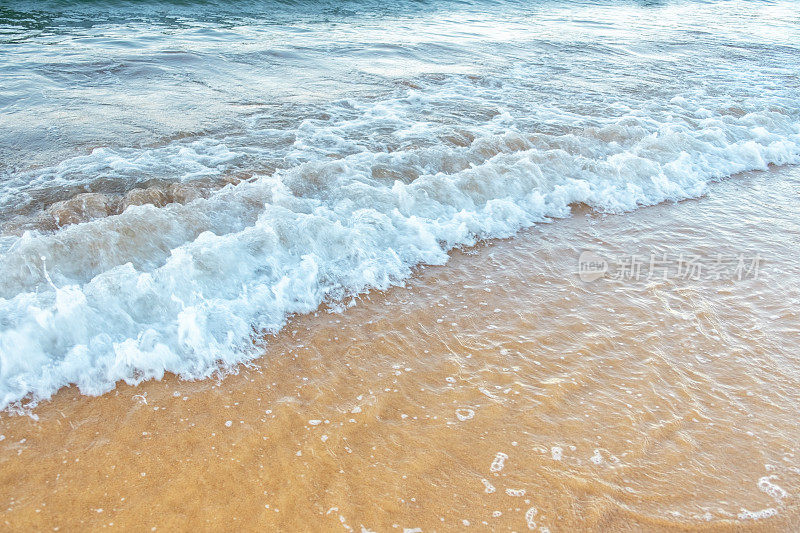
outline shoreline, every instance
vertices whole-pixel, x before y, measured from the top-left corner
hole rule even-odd
[[[781,180],[798,183],[798,166],[736,176],[712,185],[706,197],[644,208],[618,216],[583,212],[526,230],[514,237],[451,252],[447,265],[423,267],[402,287],[368,294],[342,313],[317,312],[295,317],[269,341],[266,355],[222,380],[182,381],[171,375],[133,387],[123,384],[101,397],[85,397],[72,386],[34,408],[39,420],[7,415],[0,417],[2,485],[8,488],[3,521],[13,529],[122,527],[130,529],[192,527],[342,530],[413,528],[455,530],[467,527],[525,530],[531,517],[537,528],[667,529],[730,530],[791,530],[800,524],[796,495],[800,478],[780,470],[776,484],[788,494],[776,499],[758,486],[773,473],[745,463],[758,449],[738,427],[760,411],[776,415],[748,430],[758,435],[796,403],[792,370],[778,376],[780,395],[767,401],[768,378],[749,381],[745,355],[770,363],[773,344],[761,345],[748,316],[722,316],[725,309],[749,310],[753,293],[765,298],[782,292],[756,283],[643,284],[583,283],[574,275],[580,249],[622,251],[633,245],[714,250],[736,241],[682,217],[753,231],[747,240],[768,249],[767,260],[786,267],[785,287],[800,279],[797,268],[769,228],[745,224],[740,211],[764,201],[760,194],[783,194],[782,213],[791,211],[791,191],[764,192]],[[791,458],[800,429],[786,426],[770,443]],[[776,507],[778,516],[739,521],[737,506],[752,512]],[[761,334],[791,339],[792,328],[759,323]],[[720,510],[692,498],[721,500],[726,492],[734,499]],[[704,292],[721,290],[730,297],[720,304],[703,299]],[[715,353],[728,351],[738,360],[714,367]],[[693,368],[697,346],[712,370]],[[611,307],[621,318],[606,324],[595,322]],[[718,449],[725,438],[742,439],[736,449]],[[503,470],[491,471],[498,452],[507,457]],[[769,306],[789,306],[797,290]],[[699,466],[697,474],[682,469],[694,460]],[[714,339],[708,327],[728,331]],[[787,466],[771,456],[769,465]],[[658,326],[641,324],[645,316]],[[703,520],[705,506],[713,520]]]

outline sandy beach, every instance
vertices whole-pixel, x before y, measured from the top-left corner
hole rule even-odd
[[[201,530],[344,531],[593,530],[790,531],[800,528],[800,465],[797,414],[800,364],[796,357],[800,270],[797,260],[800,172],[793,166],[739,175],[714,185],[703,198],[645,208],[625,215],[604,215],[575,204],[572,217],[540,225],[511,239],[489,241],[453,252],[446,266],[419,267],[406,286],[365,295],[348,306],[296,317],[268,342],[266,353],[235,375],[188,383],[171,375],[133,387],[123,384],[101,397],[86,397],[70,387],[33,409],[31,415],[0,417],[0,519],[7,530]],[[640,278],[613,271],[623,257],[696,255],[708,268],[719,254],[760,259],[759,270],[685,276],[643,271]],[[586,250],[609,261],[604,277],[584,282],[579,275],[578,256]]]

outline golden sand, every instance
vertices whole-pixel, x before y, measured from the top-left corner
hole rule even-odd
[[[605,217],[577,207],[573,218],[542,225],[513,239],[487,243],[453,254],[447,266],[421,268],[408,286],[365,296],[347,310],[293,318],[254,365],[219,381],[185,382],[171,376],[133,388],[123,384],[102,397],[84,397],[71,388],[35,408],[37,418],[3,415],[0,421],[0,530],[124,530],[399,531],[416,528],[426,531],[716,530],[799,530],[800,363],[798,359],[800,280],[797,252],[800,241],[800,171],[786,169],[742,176],[714,186],[706,198]],[[582,249],[607,257],[658,254],[695,254],[707,260],[719,252],[763,257],[758,276],[687,279],[679,277],[583,281],[575,274]]]

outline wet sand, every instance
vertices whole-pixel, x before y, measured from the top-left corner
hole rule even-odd
[[[123,385],[102,397],[86,397],[69,388],[33,411],[38,420],[5,414],[0,419],[0,523],[10,530],[165,530],[372,531],[551,530],[797,530],[800,526],[800,460],[798,456],[800,393],[800,266],[796,257],[800,238],[800,170],[786,168],[738,176],[713,186],[704,198],[605,217],[576,205],[573,218],[543,224],[513,238],[454,252],[447,266],[420,268],[406,287],[364,296],[344,311],[294,317],[255,364],[220,380],[185,382],[171,376],[135,387]],[[579,279],[578,256],[586,249],[603,258],[698,255],[707,267],[718,253],[762,258],[758,275],[722,276]]]

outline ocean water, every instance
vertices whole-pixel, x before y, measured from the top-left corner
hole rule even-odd
[[[120,379],[133,384],[169,373],[200,379],[256,358],[291,315],[313,312],[323,301],[338,309],[354,304],[363,292],[404,283],[419,264],[443,264],[450,250],[568,215],[576,203],[610,214],[704,195],[710,183],[740,172],[800,163],[800,13],[795,2],[538,2],[442,1],[423,2],[0,2],[0,408],[31,405],[71,383],[92,396],[110,391]]]

